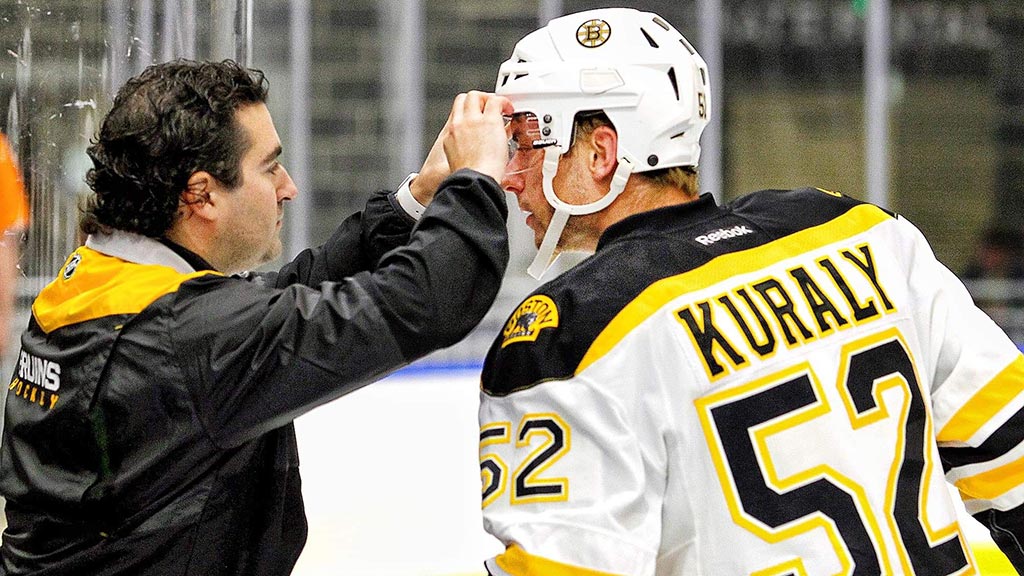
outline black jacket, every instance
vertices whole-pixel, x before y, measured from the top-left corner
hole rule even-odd
[[[365,211],[344,221],[325,245],[306,251],[276,273],[229,277],[193,266],[158,241],[124,233],[98,237],[72,254],[58,276],[37,298],[9,390],[0,460],[0,491],[7,499],[7,525],[0,550],[2,574],[280,575],[290,573],[307,537],[292,419],[317,406],[355,390],[436,349],[455,343],[477,324],[495,298],[508,258],[503,191],[491,178],[465,170],[448,178],[415,228],[385,193],[372,197]]]

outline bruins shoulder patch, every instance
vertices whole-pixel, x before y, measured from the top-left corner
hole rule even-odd
[[[551,298],[543,295],[534,295],[525,300],[510,317],[503,331],[502,348],[515,342],[534,341],[538,338],[540,331],[546,328],[554,328],[558,326],[559,319],[557,308]]]

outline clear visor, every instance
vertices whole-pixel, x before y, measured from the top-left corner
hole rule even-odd
[[[506,132],[509,138],[508,143],[508,158],[506,168],[506,176],[522,173],[540,167],[543,161],[544,155],[543,148],[552,145],[554,141],[546,138],[542,135],[536,115],[529,112],[524,112],[505,116],[506,126]]]

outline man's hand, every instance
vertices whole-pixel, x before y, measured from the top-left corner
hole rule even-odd
[[[443,146],[448,165],[453,172],[465,168],[469,168],[490,176],[500,182],[504,175],[508,157],[507,136],[503,116],[512,114],[514,110],[510,101],[506,97],[475,91],[456,96],[449,120],[444,131]]]
[[[428,206],[440,184],[452,171],[449,166],[444,150],[443,143],[446,133],[450,129],[451,121],[451,114],[435,140],[422,167],[417,175],[409,184],[410,191],[415,199],[423,206]]]

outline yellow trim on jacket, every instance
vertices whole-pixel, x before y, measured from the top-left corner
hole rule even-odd
[[[81,247],[70,255],[58,274],[57,278],[43,289],[33,304],[32,312],[41,329],[47,333],[63,327],[107,316],[139,313],[158,298],[176,291],[182,283],[201,276],[220,273],[212,271],[203,271],[184,274],[164,265],[134,263],[104,254],[87,247]]]

